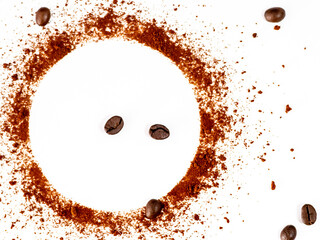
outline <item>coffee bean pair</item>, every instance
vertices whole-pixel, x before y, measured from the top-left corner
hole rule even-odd
[[[273,7],[275,8],[271,8],[265,11],[265,19],[270,22],[278,22],[282,21],[285,17],[285,11],[283,8],[277,7]],[[45,7],[41,7],[36,13],[36,23],[40,26],[44,26],[49,22],[51,15],[51,13],[49,9]]]
[[[301,219],[304,224],[308,225],[312,225],[316,222],[317,218],[317,213],[315,209],[312,205],[308,204],[305,204],[301,209]],[[296,238],[297,232],[296,228],[292,225],[288,225],[282,230],[280,236],[281,240],[293,240]]]
[[[265,11],[265,19],[270,22],[278,22],[282,21],[285,17],[285,11],[283,8],[277,7],[273,7],[275,8],[271,8]],[[41,7],[36,13],[36,23],[40,26],[45,26],[49,21],[51,17],[51,13],[49,9],[45,7]]]
[[[123,119],[119,116],[113,116],[107,121],[104,127],[105,131],[110,135],[113,135],[119,133],[122,129],[124,125],[124,123]],[[149,133],[151,137],[157,140],[163,140],[169,137],[170,133],[168,128],[163,125],[159,124],[154,124],[156,125],[152,125],[149,130]]]

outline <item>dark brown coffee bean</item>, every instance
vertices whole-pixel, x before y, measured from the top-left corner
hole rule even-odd
[[[285,227],[281,232],[280,236],[281,240],[294,240],[296,237],[297,233],[296,229],[293,225],[289,225]]]
[[[146,208],[146,212],[145,214],[147,218],[152,219],[156,218],[161,212],[161,211],[163,207],[163,203],[162,205],[161,201],[154,199],[152,199],[147,203]]]
[[[45,7],[43,7],[39,9],[36,13],[36,23],[40,26],[44,26],[49,22],[51,15],[51,13],[49,9]]]
[[[163,140],[169,137],[170,133],[168,127],[167,129],[164,125],[156,124],[150,127],[149,133],[151,137],[157,140]]]
[[[301,217],[304,224],[308,225],[312,225],[316,222],[317,218],[317,213],[315,209],[312,205],[308,204],[306,204],[302,207],[301,212]]]
[[[266,10],[264,15],[266,20],[269,22],[278,22],[282,21],[285,17],[286,14],[284,9],[279,7],[273,7],[275,8],[271,8],[267,10]]]
[[[107,121],[104,128],[105,128],[106,133],[110,134],[111,135],[118,134],[116,133],[120,132],[124,125],[124,122],[122,118],[118,116],[113,116]]]

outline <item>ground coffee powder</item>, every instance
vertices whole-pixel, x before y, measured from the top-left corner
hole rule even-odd
[[[44,29],[46,35],[39,36],[33,47],[25,49],[23,55],[16,63],[6,63],[12,74],[8,90],[9,94],[4,94],[5,105],[1,111],[6,120],[1,127],[2,138],[8,137],[7,145],[11,145],[11,154],[16,157],[15,172],[22,175],[21,190],[31,210],[41,212],[43,204],[50,208],[55,214],[61,218],[61,224],[72,222],[81,234],[94,234],[99,239],[105,239],[104,230],[108,229],[108,233],[115,236],[132,236],[132,228],[140,234],[139,238],[144,239],[143,232],[152,232],[164,238],[170,237],[162,229],[171,229],[174,224],[187,210],[192,201],[198,197],[201,192],[219,186],[219,180],[222,172],[226,171],[225,157],[218,153],[217,144],[224,141],[227,133],[232,130],[233,120],[232,116],[228,115],[228,107],[221,103],[228,91],[226,84],[226,73],[218,68],[215,61],[204,60],[203,52],[197,52],[185,43],[186,39],[167,27],[165,23],[160,23],[155,20],[147,21],[139,19],[137,15],[130,15],[115,10],[120,3],[114,1],[110,7],[103,9],[105,14],[101,16],[91,13],[78,22],[77,26],[69,26],[67,31],[52,30]],[[32,97],[36,92],[37,86],[48,70],[60,60],[72,51],[90,41],[104,41],[113,38],[119,38],[129,41],[135,41],[160,52],[174,63],[184,74],[193,88],[199,107],[201,129],[200,136],[200,143],[194,158],[186,174],[176,186],[160,199],[163,204],[163,210],[161,216],[152,220],[145,218],[145,208],[141,208],[127,213],[119,213],[94,210],[65,198],[54,189],[43,174],[41,169],[32,155],[29,134],[29,120]]]

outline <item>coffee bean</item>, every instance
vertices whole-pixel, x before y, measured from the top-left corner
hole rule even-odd
[[[161,212],[161,211],[163,207],[163,203],[162,205],[161,201],[154,199],[152,199],[147,203],[146,208],[146,212],[145,214],[147,218],[152,219],[156,218]]]
[[[286,14],[284,9],[279,7],[273,7],[275,8],[271,8],[267,10],[266,10],[264,15],[266,20],[269,22],[278,22],[282,21],[285,17]]]
[[[294,240],[296,237],[297,233],[296,229],[293,225],[289,225],[285,227],[281,232],[280,236],[281,240]]]
[[[39,9],[36,13],[36,23],[40,26],[44,26],[49,22],[51,15],[49,8],[43,7]]]
[[[317,218],[317,213],[315,209],[312,205],[308,204],[306,204],[302,207],[301,212],[301,217],[304,224],[308,225],[312,225],[316,222]]]
[[[149,133],[151,137],[157,140],[163,140],[169,137],[170,133],[168,127],[167,129],[164,125],[156,124],[150,127]]]
[[[122,118],[118,116],[113,116],[107,121],[104,127],[107,134],[112,135],[119,133],[117,132],[120,132],[124,125],[124,122]]]

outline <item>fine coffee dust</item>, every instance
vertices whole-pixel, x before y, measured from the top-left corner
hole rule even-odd
[[[147,236],[169,239],[175,236],[187,239],[187,232],[194,220],[194,213],[187,219],[189,207],[193,204],[197,204],[197,199],[201,193],[220,186],[221,176],[227,169],[225,163],[226,159],[220,152],[218,145],[227,140],[228,134],[232,133],[235,120],[228,112],[228,106],[223,104],[228,92],[227,73],[214,60],[210,61],[205,52],[193,49],[191,42],[168,27],[165,22],[159,23],[155,19],[143,20],[139,18],[139,11],[129,16],[121,6],[126,4],[115,1],[107,8],[98,5],[100,16],[93,11],[76,24],[66,26],[65,31],[60,31],[56,29],[44,29],[44,34],[35,36],[30,40],[34,46],[24,49],[24,53],[12,62],[4,63],[3,68],[7,70],[9,76],[6,82],[7,89],[2,93],[4,102],[1,112],[2,123],[1,128],[2,145],[8,150],[5,154],[1,155],[2,165],[6,165],[12,168],[11,176],[14,180],[12,191],[18,194],[23,194],[25,201],[20,213],[27,216],[37,224],[37,231],[46,233],[56,237],[55,231],[45,226],[65,226],[67,230],[62,237],[68,238],[69,233],[76,231],[79,238],[90,236],[99,239],[110,239],[110,235],[117,236],[125,239],[135,236],[139,239],[143,239]],[[164,196],[160,200],[163,204],[162,213],[156,218],[151,220],[146,218],[144,207],[126,213],[116,212],[98,211],[79,204],[61,195],[52,187],[43,174],[32,154],[29,135],[29,121],[32,99],[39,83],[49,69],[65,56],[77,48],[84,45],[88,42],[108,40],[112,38],[119,38],[129,41],[134,41],[158,51],[171,60],[184,74],[193,88],[198,103],[201,126],[200,141],[197,151],[188,171],[180,182]],[[15,223],[12,228],[19,227]]]

